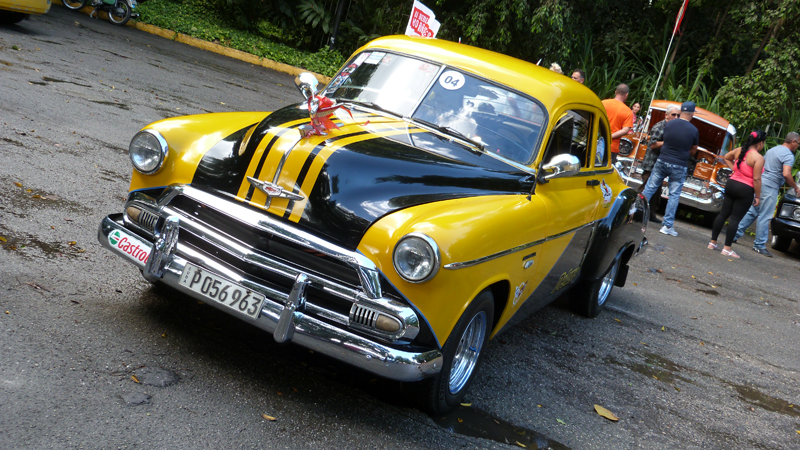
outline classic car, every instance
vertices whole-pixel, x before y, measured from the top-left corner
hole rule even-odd
[[[690,160],[690,164],[681,195],[680,204],[714,214],[721,209],[725,185],[732,172],[720,159],[732,149],[736,130],[726,119],[701,108],[697,108],[691,123],[699,130],[699,142],[697,154]],[[631,134],[621,140],[617,163],[617,167],[628,185],[635,187],[641,186],[642,172],[641,164],[647,149],[648,135],[653,126],[664,119],[667,106],[671,104],[680,107],[680,103],[663,100],[654,100],[650,106],[648,113],[649,118],[643,131]],[[668,195],[668,184],[665,179],[662,189],[661,196],[666,199]],[[712,220],[715,216],[709,215],[708,218]]]
[[[51,0],[0,0],[0,24],[13,24],[27,18],[31,15],[46,14],[49,10],[51,6]]]
[[[597,316],[614,286],[625,284],[630,258],[646,249],[647,201],[626,185],[608,161],[608,120],[597,95],[571,79],[515,58],[447,41],[399,36],[377,39],[358,50],[333,79],[320,91],[312,74],[301,74],[295,81],[306,101],[271,112],[216,113],[172,118],[149,124],[133,137],[129,151],[134,170],[124,211],[104,218],[97,236],[104,246],[139,268],[148,281],[165,284],[271,333],[277,342],[292,342],[390,379],[412,382],[422,407],[441,412],[459,405],[473,379],[489,339],[524,316],[571,290],[573,307],[586,316]]]
[[[788,251],[793,239],[800,242],[800,199],[794,189],[789,189],[782,197],[777,206],[777,211],[775,216],[771,221],[771,247],[778,251],[784,252]],[[800,180],[800,173],[798,173],[796,180]]]

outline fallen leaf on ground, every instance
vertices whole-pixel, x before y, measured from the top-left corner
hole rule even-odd
[[[673,386],[676,391],[680,392],[680,388]]]
[[[73,246],[77,244],[77,242],[75,241],[71,241],[67,244],[70,246]]]
[[[599,405],[595,404],[594,407],[595,411],[601,416],[609,420],[614,421],[619,421],[618,417],[609,410]]]
[[[4,237],[0,236],[0,242],[7,242],[7,239]]]
[[[620,319],[616,318],[614,320],[620,323],[622,323],[622,321]]]
[[[262,414],[262,416],[265,420],[272,421],[276,421],[276,418],[265,414]]]
[[[34,194],[32,197],[32,198],[37,199],[47,199],[38,194]]]
[[[702,342],[700,342],[700,345],[702,346],[706,345]]]
[[[463,419],[459,418],[457,418],[457,420],[459,423],[463,423]]]
[[[525,448],[527,448],[527,446],[523,444],[518,441],[515,441],[518,446]]]
[[[566,422],[561,419],[557,418],[556,420],[558,423],[566,425]]]
[[[14,182],[14,185],[18,187],[22,187],[22,184],[18,182]]]
[[[665,327],[663,325],[661,328],[661,331],[665,331]]]
[[[473,404],[471,403],[460,403],[460,405],[465,407],[469,407]]]
[[[657,380],[659,380],[659,378],[657,376],[653,375],[652,377]]]
[[[713,274],[713,273],[709,271],[708,274],[714,275]]]
[[[694,279],[696,279],[696,277],[694,275],[690,276]]]
[[[641,344],[647,346],[648,344],[644,342],[642,342],[640,341]]]
[[[712,302],[708,302],[708,301],[706,302],[710,305],[714,305],[713,304]]]
[[[131,379],[136,383],[139,384],[140,382],[138,378],[137,379],[136,375],[131,375]]]

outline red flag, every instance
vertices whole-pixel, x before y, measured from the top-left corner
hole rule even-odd
[[[687,7],[688,7],[688,4],[689,0],[684,0],[684,2],[679,11],[676,19],[676,23],[673,31],[673,35],[678,32],[679,29]]]

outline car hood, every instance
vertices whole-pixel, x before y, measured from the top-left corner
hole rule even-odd
[[[356,111],[346,112],[340,109],[331,119],[338,127],[324,136],[303,137],[299,128],[310,123],[308,112],[303,107],[291,106],[274,112],[256,125],[243,128],[220,141],[205,153],[196,170],[191,184],[195,187],[230,197],[280,217],[328,240],[350,249],[355,249],[369,226],[386,214],[423,203],[481,195],[528,194],[533,186],[533,177],[509,164],[400,119]],[[250,181],[249,177],[274,184],[283,189],[282,195],[269,197]]]

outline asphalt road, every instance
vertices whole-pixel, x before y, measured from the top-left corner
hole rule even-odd
[[[750,236],[735,247],[743,259],[733,261],[705,248],[710,230],[683,220],[675,224],[680,237],[663,236],[650,227],[651,250],[633,262],[627,286],[613,291],[607,311],[594,320],[577,317],[558,303],[543,310],[493,341],[468,400],[472,405],[446,417],[429,417],[413,407],[407,386],[377,378],[292,345],[277,345],[269,335],[170,290],[151,286],[129,265],[100,247],[95,236],[101,218],[122,208],[131,171],[126,149],[133,134],[147,123],[167,117],[206,112],[275,109],[300,99],[291,77],[56,7],[47,15],[0,28],[0,382],[0,449],[138,448],[276,448],[421,449],[545,447],[583,449],[797,449],[800,445],[800,306],[798,302],[800,245],[769,260],[749,250]],[[596,414],[594,404],[610,409],[620,420],[614,423]]]

